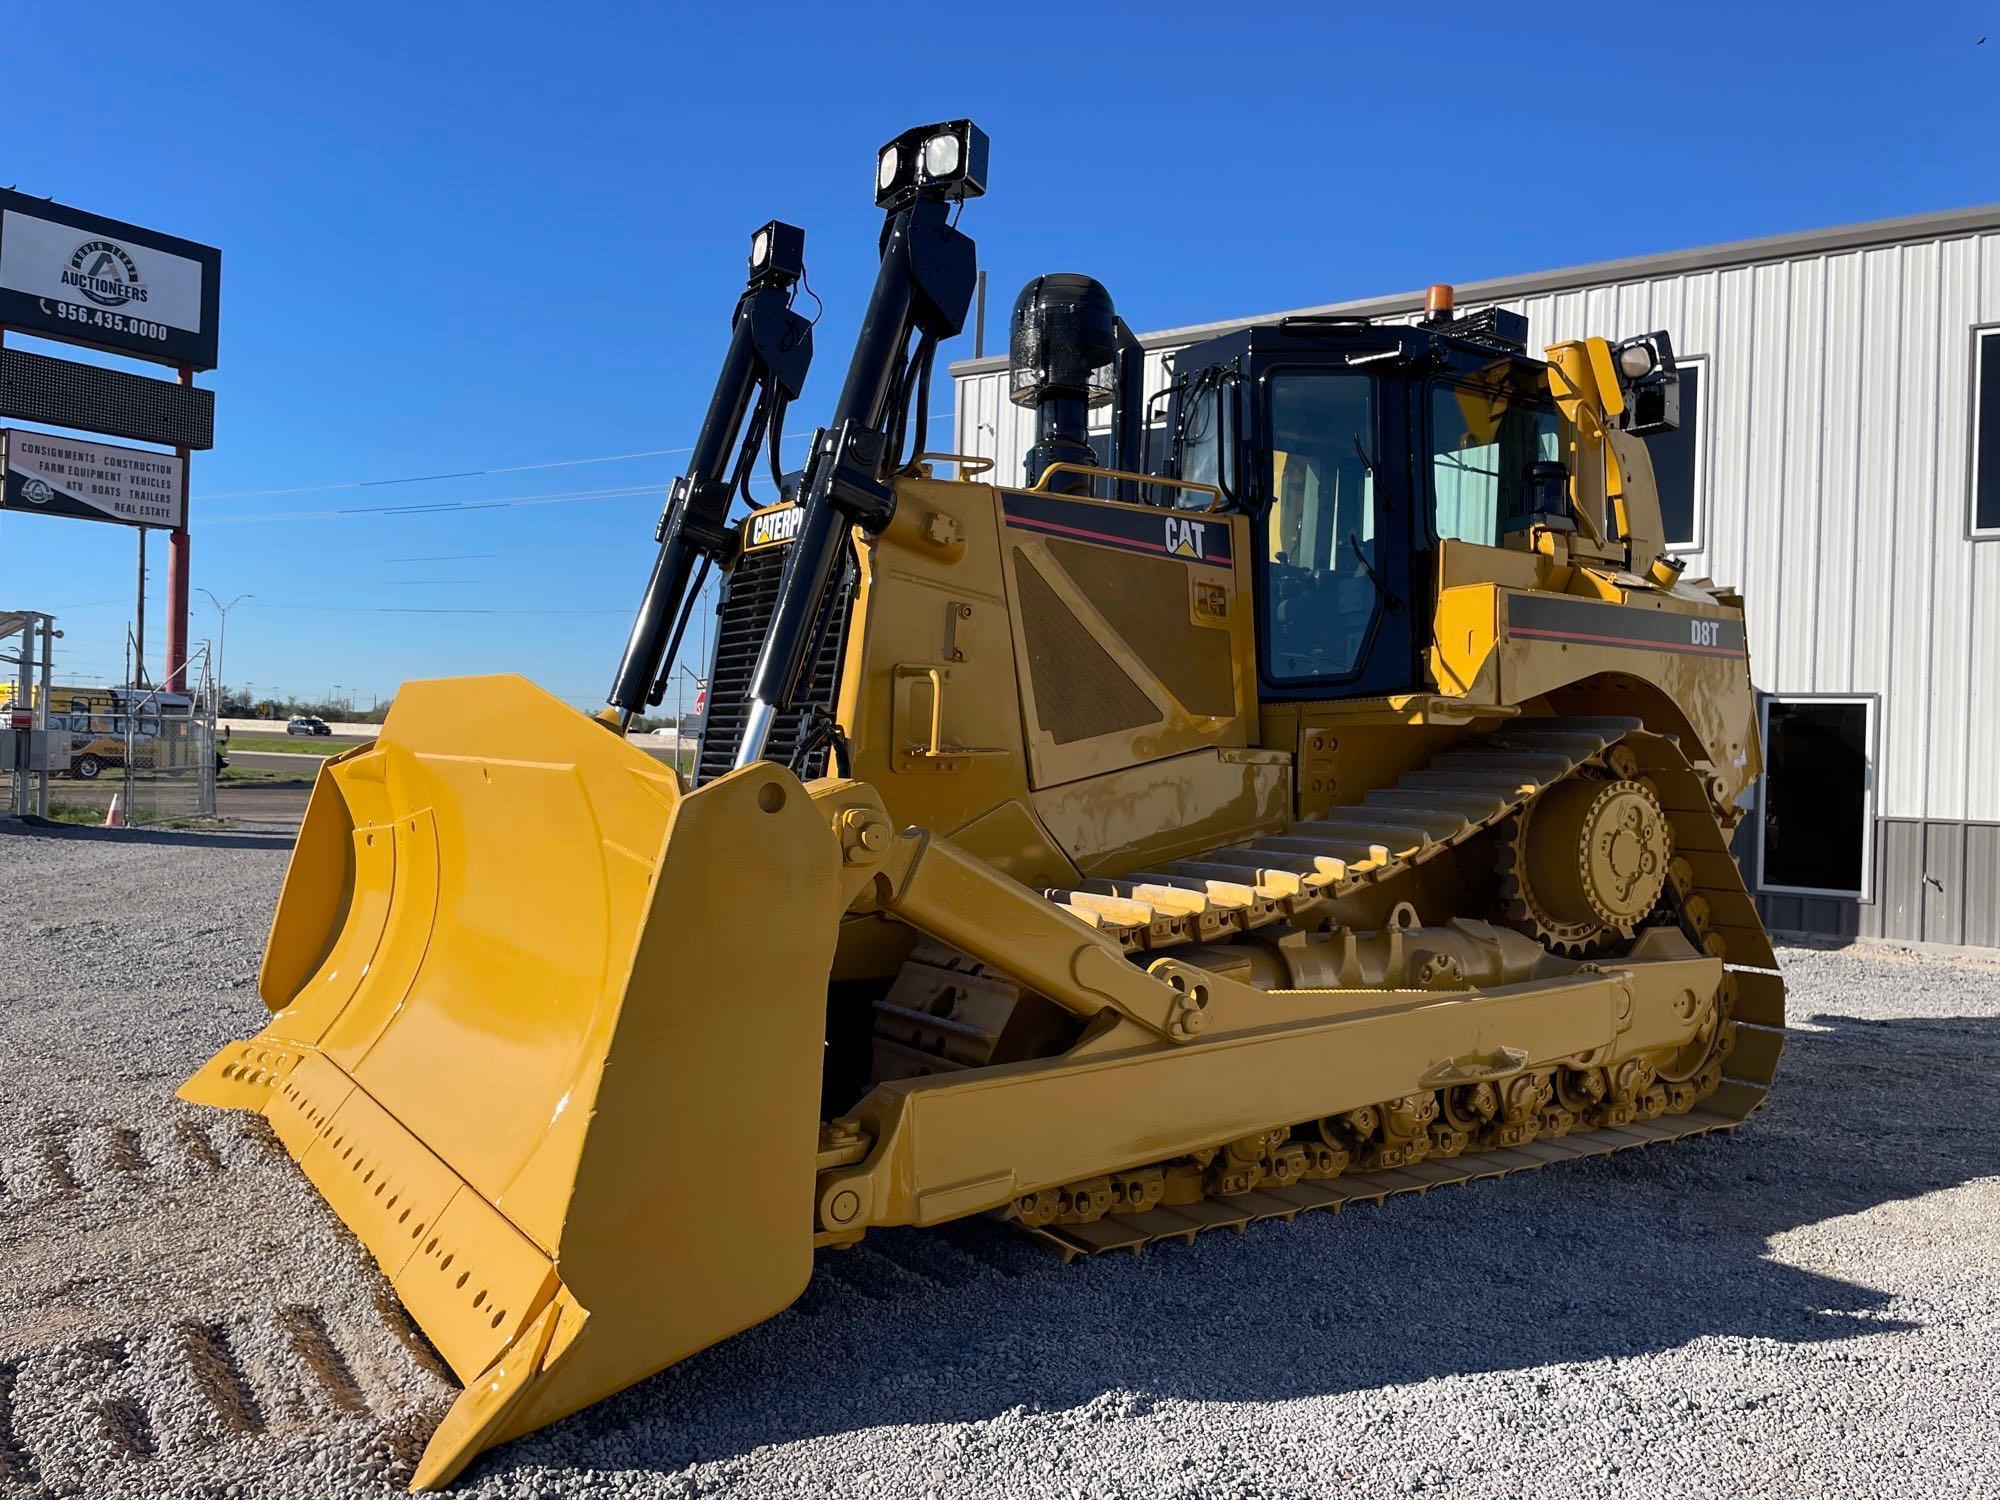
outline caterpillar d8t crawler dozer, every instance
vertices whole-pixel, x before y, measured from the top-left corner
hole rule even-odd
[[[466,1386],[423,1455],[416,1487],[444,1484],[481,1450],[568,1414],[784,1308],[806,1284],[814,1253],[885,1227],[994,1215],[1072,1255],[1116,1249],[1734,1127],[1762,1100],[1781,1048],[1782,982],[1726,841],[1760,763],[1741,602],[1667,558],[1644,438],[1676,421],[1676,376],[1668,337],[1565,342],[1531,358],[1523,320],[1501,309],[1455,317],[1445,287],[1411,324],[1295,316],[1178,351],[1166,393],[1143,400],[1138,346],[1094,280],[1045,276],[1012,311],[1012,396],[1036,421],[1024,477],[925,450],[933,353],[965,320],[975,263],[955,210],[985,187],[986,137],[962,120],[907,132],[880,154],[881,264],[838,404],[781,504],[732,515],[807,372],[809,327],[791,308],[804,237],[779,222],[757,231],[723,369],[689,466],[660,520],[658,559],[605,712],[588,718],[514,676],[406,684],[378,741],[328,760],[302,827],[260,974],[271,1022],[186,1083],[187,1099],[261,1111]],[[705,734],[685,777],[616,732],[661,692],[708,571],[721,572]],[[1091,408],[1109,406],[1108,452],[1091,448]]]

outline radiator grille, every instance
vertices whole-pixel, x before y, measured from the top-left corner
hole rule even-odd
[[[1056,539],[1047,542],[1048,550],[1099,613],[1190,714],[1227,718],[1236,711],[1230,638],[1226,629],[1195,624],[1190,613],[1190,566],[1165,558],[1149,558],[1110,548]]]
[[[783,566],[792,548],[780,545],[744,552],[723,585],[705,717],[697,760],[697,785],[726,774],[733,766],[744,723],[751,681],[775,608]],[[815,707],[833,712],[855,588],[856,570],[847,556],[830,586],[816,634],[821,643],[796,709],[777,715],[766,743],[764,759],[789,765],[800,741],[802,728]],[[823,745],[797,770],[802,779],[824,775],[829,755]]]
[[[1163,714],[1061,600],[1028,559],[1022,548],[1015,548],[1015,561],[1030,675],[1038,723],[1060,745],[1161,722]]]

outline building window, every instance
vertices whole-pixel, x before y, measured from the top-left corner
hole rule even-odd
[[[1874,808],[1874,699],[1868,698],[1801,697],[1764,699],[1762,711],[1766,766],[1760,802],[1759,888],[1771,892],[1870,899]]]
[[[1972,535],[1980,537],[2000,537],[2000,327],[1976,330],[1973,388]]]
[[[1706,366],[1702,359],[1679,359],[1678,364],[1680,415],[1677,430],[1644,438],[1654,472],[1664,525],[1665,545],[1671,551],[1695,551],[1702,546],[1699,502],[1705,480],[1703,396]]]

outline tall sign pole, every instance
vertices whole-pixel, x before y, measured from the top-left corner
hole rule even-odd
[[[187,631],[189,610],[190,542],[187,526],[187,511],[190,488],[190,448],[177,446],[176,453],[180,461],[180,524],[171,531],[167,605],[165,686],[171,691],[188,691],[184,676],[187,658]],[[183,363],[178,368],[178,383],[184,387],[193,385],[194,373],[191,365]]]
[[[134,647],[135,662],[129,685],[137,686],[144,682],[146,672],[144,659],[145,637],[146,553],[147,530],[143,527],[137,527],[138,575],[137,579],[135,636]]]

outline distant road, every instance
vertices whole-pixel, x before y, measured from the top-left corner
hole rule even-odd
[[[309,777],[316,774],[317,764],[326,757],[302,749],[296,752],[240,751],[225,748],[224,753],[230,765],[269,770],[296,770],[300,775]],[[629,743],[657,759],[671,760],[675,743],[670,739],[658,739],[648,736],[633,736],[628,738]],[[330,741],[323,737],[313,742],[324,748]],[[331,742],[335,744],[349,743],[336,736]]]
[[[253,729],[238,726],[230,729],[230,738],[234,740],[257,739],[292,740],[302,747],[315,745],[323,748],[330,745],[339,746],[372,743],[375,737],[371,734],[336,732],[327,736],[287,736],[281,725],[275,728],[263,726]]]
[[[285,736],[286,719],[271,720],[227,717],[218,718],[218,727],[227,729],[234,734]],[[379,731],[379,726],[374,724],[331,720],[328,725],[336,739],[349,737],[362,740],[371,738]]]
[[[377,736],[380,726],[342,723],[329,725],[333,733],[326,736],[286,736],[284,722],[224,718],[218,721],[218,727],[228,731],[232,738],[267,739],[296,739],[302,747],[310,744],[320,746],[371,743]],[[628,741],[658,756],[670,756],[676,747],[675,736],[656,736],[649,732],[628,734]],[[699,735],[699,725],[691,722],[686,738],[690,749]]]
[[[301,776],[309,778],[316,775],[318,766],[325,757],[304,753],[285,753],[224,751],[231,767],[292,771]]]

